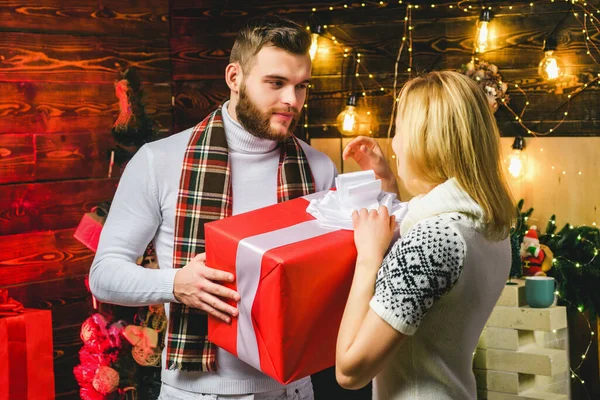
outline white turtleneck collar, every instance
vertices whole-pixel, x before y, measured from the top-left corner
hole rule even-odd
[[[481,229],[484,223],[483,218],[483,211],[479,205],[464,191],[455,178],[450,178],[445,182],[437,186],[425,195],[421,195],[414,198],[409,202],[407,215],[403,218],[400,228],[401,234],[404,237],[414,225],[421,220],[437,215],[445,213],[456,212],[467,215],[475,224],[477,229]]]
[[[230,152],[237,153],[248,153],[261,154],[268,153],[276,149],[278,145],[278,142],[257,137],[248,132],[240,123],[232,118],[228,111],[229,100],[222,107],[221,109],[228,147]]]

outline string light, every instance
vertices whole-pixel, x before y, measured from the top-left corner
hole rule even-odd
[[[347,136],[357,136],[359,131],[359,125],[358,114],[356,110],[356,105],[357,99],[355,94],[351,94],[346,104],[346,108],[337,116],[336,123],[338,129],[342,135]]]
[[[514,141],[512,147],[513,151],[509,157],[509,163],[508,170],[511,176],[516,179],[520,179],[525,175],[527,166],[527,158],[524,152],[525,145],[525,141],[523,137],[517,136]]]
[[[487,9],[482,9],[477,25],[476,33],[475,37],[474,46],[475,53],[484,53],[488,49],[489,45],[488,41],[489,39],[489,29],[488,25],[491,20],[492,16],[491,10]]]
[[[398,91],[397,87],[399,72],[399,65],[402,54],[406,44],[407,34],[408,34],[409,40],[408,47],[413,48],[412,37],[412,30],[407,33],[408,26],[412,24],[412,7],[407,7],[406,10],[404,30],[401,43],[398,50],[394,68],[394,76],[392,94],[395,100],[392,104],[392,109],[390,115],[390,121],[388,125],[386,149],[386,156],[389,156],[390,149],[391,135],[395,115],[398,103]],[[407,69],[410,78],[412,74],[413,51],[409,52],[409,65]],[[393,154],[391,158],[396,158]]]
[[[597,16],[600,11],[591,4],[581,1],[571,1],[574,5],[581,13],[573,11],[573,15],[581,23],[588,55],[596,62],[593,52],[600,52],[597,45],[591,39],[590,28],[597,30],[600,23]],[[363,3],[348,3],[344,4],[336,3],[318,7],[307,8],[314,13],[320,10],[327,11],[346,10],[369,7],[376,8],[389,7],[397,3],[391,2],[373,2]],[[526,127],[523,115],[526,107],[518,113],[511,109],[506,102],[501,102],[515,118],[518,124],[524,128],[528,134],[535,136],[543,136],[554,132],[565,120],[566,115],[553,127],[545,131],[540,131]],[[482,10],[472,6],[468,2],[458,1],[442,2],[430,3],[431,8],[441,6],[470,13],[478,12],[480,18],[486,21],[487,17],[481,18]],[[521,13],[520,9],[532,8],[528,3],[509,5],[494,5],[494,10],[505,10],[504,12],[516,10]],[[407,47],[401,45],[399,50],[409,49],[409,65],[405,70],[410,78],[413,71],[412,60],[414,49],[411,42]],[[430,8],[411,4],[399,0],[396,5],[405,7],[407,14],[405,18],[409,17],[412,10],[426,9]],[[412,20],[405,19],[405,41],[412,41],[411,35],[414,30]],[[388,138],[390,135],[390,129],[393,124],[396,102],[394,101],[388,129]],[[574,96],[569,95],[567,101],[558,108],[567,107],[567,113],[570,106],[570,101]],[[392,95],[397,100],[396,90],[385,92],[384,95]],[[600,83],[597,78],[592,82],[588,82],[588,86],[594,83]],[[483,7],[483,9],[491,12],[492,7]],[[374,94],[376,92],[367,90],[366,92]],[[526,96],[522,89],[517,90]],[[572,94],[579,94],[580,89]],[[340,43],[334,39],[336,44]],[[349,56],[344,54],[345,58]],[[397,81],[397,75],[394,80]]]
[[[555,80],[559,78],[563,75],[564,69],[560,60],[556,57],[555,53],[557,46],[556,39],[553,37],[548,37],[545,41],[543,50],[545,55],[538,67],[538,74],[546,80],[551,81]]]
[[[409,58],[408,66],[406,70],[410,78],[414,69],[412,65],[412,59],[414,51],[412,43],[412,34],[414,31],[414,26],[412,23],[412,10],[419,10],[418,5],[407,4],[399,0],[398,5],[405,6],[407,15],[405,17],[405,33],[403,36],[403,42],[399,49],[398,55],[400,56],[405,48],[408,52]],[[529,103],[528,101],[525,107],[518,113],[513,110],[506,102],[501,102],[515,118],[518,124],[526,130],[528,134],[535,136],[540,136],[547,135],[554,132],[565,120],[567,115],[563,115],[559,122],[546,131],[539,131],[526,126],[524,118],[524,113]],[[473,7],[464,6],[465,2],[443,2],[432,4],[435,6],[447,6],[451,9],[455,8],[471,13],[476,11]],[[324,7],[330,11],[355,8],[359,6],[358,4],[344,4],[343,7],[338,3]],[[395,106],[398,101],[393,101],[392,112],[390,115],[390,124],[388,124],[388,133],[387,137],[390,138],[393,124],[393,119],[395,116]],[[494,5],[495,9],[506,9],[510,10],[517,9],[523,5],[508,6]],[[398,76],[395,71],[394,83],[394,88],[390,94],[397,100],[396,89]],[[566,106],[568,111],[570,107],[570,101],[567,101],[558,108]],[[527,94],[519,88],[517,89],[522,95],[527,96]],[[486,20],[487,16],[481,17],[481,9],[480,12],[480,19]],[[364,1],[359,7],[366,7]],[[571,100],[573,96],[569,95],[567,99]],[[492,6],[486,9],[491,12]],[[345,51],[344,58],[349,56]],[[598,20],[594,15],[594,22]],[[586,33],[589,37],[589,33],[586,28]],[[595,11],[600,14],[600,9]],[[382,5],[387,7],[389,3]],[[334,38],[336,44],[340,44]],[[589,21],[585,18],[584,23]],[[407,46],[402,46],[407,42]],[[593,22],[590,18],[589,23]],[[582,7],[581,3],[577,5]],[[365,98],[369,96],[364,94]],[[578,90],[574,95],[578,94]],[[589,42],[594,45],[591,41]]]
[[[309,53],[311,60],[314,60],[318,54],[319,38],[324,32],[324,28],[321,24],[317,24],[313,26],[315,27],[310,27],[311,35],[311,45],[309,51]]]
[[[582,379],[578,373],[584,362],[585,361],[590,349],[593,342],[594,331],[591,326],[590,322],[588,318],[584,312],[584,306],[582,305],[575,307],[573,303],[561,296],[560,292],[556,291],[555,293],[557,297],[563,301],[569,306],[577,310],[579,314],[584,318],[587,325],[590,336],[590,338],[585,350],[581,355],[581,360],[578,365],[574,368],[569,367],[571,374],[571,379],[578,379],[583,386],[586,382]],[[583,387],[589,399],[589,395],[587,392],[587,388]],[[558,342],[558,338],[555,334],[555,338]]]

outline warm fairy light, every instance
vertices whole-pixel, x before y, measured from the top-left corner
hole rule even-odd
[[[559,68],[558,59],[554,55],[554,51],[548,51],[545,56],[543,60],[541,61],[539,66],[540,74],[543,78],[549,80],[553,80],[559,78],[562,72],[560,66]]]
[[[522,178],[526,172],[526,168],[527,158],[524,152],[525,145],[525,141],[522,137],[518,136],[515,140],[512,146],[513,152],[508,156],[509,162],[508,171],[513,178],[518,179]]]
[[[356,110],[356,100],[357,100],[355,95],[351,95],[348,100],[346,107],[338,116],[336,120],[336,124],[338,129],[342,135],[347,136],[358,136],[359,127],[358,114]]]
[[[354,133],[356,126],[357,126],[356,113],[354,110],[354,107],[348,106],[344,112],[343,113],[342,132],[345,133]]]
[[[317,33],[312,33],[311,36],[311,45],[309,51],[310,56],[311,60],[314,60],[317,54],[318,48],[318,42],[319,34]]]
[[[561,64],[558,58],[556,57],[555,52],[557,48],[557,39],[553,36],[549,36],[544,42],[544,46],[543,50],[545,55],[538,67],[538,74],[543,78],[550,81],[557,79],[561,77],[563,73],[563,69]]]
[[[488,39],[489,33],[488,24],[489,22],[484,21],[480,23],[477,31],[476,42],[476,52],[481,53],[485,52],[488,47]]]
[[[521,178],[524,174],[525,169],[524,166],[525,163],[521,156],[523,155],[522,151],[518,150],[514,150],[513,153],[509,157],[510,160],[508,170],[511,175],[512,176],[517,179]]]

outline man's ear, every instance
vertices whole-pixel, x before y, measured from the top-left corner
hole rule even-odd
[[[225,76],[226,82],[231,91],[235,92],[239,92],[239,88],[240,88],[243,76],[241,65],[237,63],[231,63],[226,66]]]

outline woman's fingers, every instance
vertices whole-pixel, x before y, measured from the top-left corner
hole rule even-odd
[[[376,143],[373,138],[369,138],[362,136],[358,136],[348,143],[345,147],[342,154],[343,159],[345,160],[349,157],[357,157],[357,151],[360,151],[362,145],[367,148],[371,148]]]

